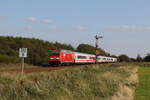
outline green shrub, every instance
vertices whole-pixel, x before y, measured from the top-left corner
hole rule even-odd
[[[10,56],[0,55],[0,63],[18,63],[19,62],[19,58],[14,57]]]

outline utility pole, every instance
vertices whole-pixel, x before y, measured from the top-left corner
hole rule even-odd
[[[95,52],[96,62],[95,63],[97,64],[98,50],[98,40],[104,37],[96,35],[95,38],[96,39],[95,46]]]

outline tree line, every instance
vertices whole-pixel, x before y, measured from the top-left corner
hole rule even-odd
[[[24,38],[20,37],[4,36],[0,36],[0,63],[19,63],[21,59],[20,60],[18,53],[19,55],[19,48],[25,47],[23,48],[28,48],[28,57],[29,58],[25,59],[25,62],[30,64],[39,65],[48,64],[49,49],[50,50],[55,50],[64,49],[74,51],[91,54],[95,54],[95,47],[88,44],[79,44],[75,49],[72,45],[63,43],[55,42],[51,42],[38,39],[34,38]],[[111,55],[101,48],[98,48],[99,54],[99,55],[106,56],[114,57],[118,58],[118,61],[123,62],[141,62],[146,61],[146,62],[150,61],[150,54],[148,54],[144,57],[143,58],[139,55],[137,55],[137,58],[131,58],[124,54],[118,56],[112,55]]]
[[[78,48],[74,48],[72,45],[68,44],[61,43],[57,42],[51,42],[38,39],[34,38],[24,38],[20,37],[4,36],[0,36],[0,63],[19,63],[21,59],[20,59],[18,55],[19,53],[19,48],[25,47],[23,48],[28,48],[28,58],[26,59],[25,60],[26,63],[37,65],[48,64],[48,62],[49,50],[53,50],[64,49],[74,51],[86,53],[93,54],[95,54],[95,47],[87,44],[78,44],[80,45],[76,47]],[[101,55],[106,55],[109,53],[106,53],[103,49],[99,48],[98,49]]]
[[[121,62],[150,62],[150,54],[146,54],[146,56],[144,57],[142,57],[138,54],[136,58],[131,58],[124,54],[123,54],[119,56],[118,55],[118,60]]]

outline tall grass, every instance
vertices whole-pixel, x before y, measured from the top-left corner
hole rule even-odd
[[[126,85],[130,85],[134,84],[129,81],[125,79],[131,75],[130,69],[133,69],[129,66],[123,67],[113,67],[116,65],[112,64],[109,64],[111,65],[97,65],[85,66],[81,68],[73,68],[75,69],[68,68],[60,70],[56,70],[51,72],[43,72],[26,74],[22,76],[19,74],[13,74],[13,75],[6,73],[0,75],[0,94],[1,100],[110,100],[110,98],[116,94],[119,88],[119,84],[121,83]]]

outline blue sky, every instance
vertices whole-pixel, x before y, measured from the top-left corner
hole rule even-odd
[[[116,54],[117,55],[122,54],[126,54],[132,57],[136,57],[138,53],[143,57],[146,53],[150,53],[150,46],[147,44],[150,43],[150,12],[149,14],[150,6],[150,0],[0,0],[0,36],[15,36],[32,37],[39,38],[45,40],[52,41],[58,41],[64,43],[71,44],[76,47],[79,43],[87,43],[94,46],[94,37],[96,34],[101,35],[104,37],[99,44],[103,49],[112,54]]]

